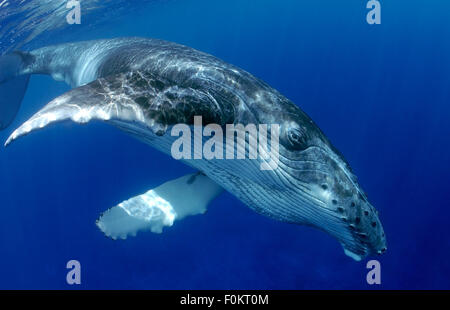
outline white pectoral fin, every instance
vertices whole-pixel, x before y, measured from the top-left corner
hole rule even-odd
[[[164,226],[172,226],[175,220],[179,220],[191,215],[202,214],[206,211],[208,204],[224,190],[218,185],[206,176],[200,173],[196,173],[187,175],[177,179],[169,181],[141,195],[137,196],[125,201],[103,213],[97,221],[97,226],[109,237],[115,239],[119,238],[124,239],[130,235],[134,236],[139,231],[149,230],[155,233],[161,233]]]

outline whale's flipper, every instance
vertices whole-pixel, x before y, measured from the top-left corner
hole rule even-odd
[[[6,55],[0,56],[0,130],[4,129],[9,126],[14,119],[19,109],[27,88],[30,76],[29,74],[23,74],[26,67],[33,61],[33,57],[29,54],[20,52],[16,52]]]
[[[204,91],[189,86],[184,87],[159,77],[155,77],[149,72],[132,71],[98,79],[86,85],[74,89],[58,97],[49,103],[20,127],[12,133],[5,145],[22,136],[53,123],[69,120],[79,123],[86,123],[92,120],[102,120],[110,123],[130,133],[142,131],[148,131],[159,136],[164,135],[169,126],[180,123],[192,124],[194,115],[202,115],[204,119],[212,123],[225,124],[223,116],[214,98]]]
[[[97,226],[105,233],[105,235],[114,239],[120,238],[124,239],[130,235],[134,236],[138,231],[149,230],[155,233],[161,233],[164,226],[172,226],[174,221],[182,219],[187,216],[204,213],[209,203],[223,191],[221,187],[206,176],[200,173],[195,173],[167,182],[154,189],[125,201],[103,213],[97,222]]]

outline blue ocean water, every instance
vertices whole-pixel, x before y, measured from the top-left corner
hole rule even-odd
[[[193,170],[104,123],[92,123],[82,126],[66,123],[31,135],[0,151],[0,289],[7,289],[385,289],[450,289],[450,205],[449,188],[450,166],[450,45],[449,4],[439,0],[382,1],[382,22],[379,26],[366,23],[366,1],[294,0],[173,0],[169,1],[131,1],[120,11],[121,1],[111,1],[91,12],[81,24],[54,29],[50,27],[24,44],[8,30],[2,33],[0,52],[19,47],[24,50],[62,42],[125,36],[153,37],[181,43],[212,54],[240,67],[263,79],[307,112],[348,160],[373,205],[378,209],[387,237],[388,251],[378,258],[382,268],[382,285],[372,287],[366,283],[366,261],[356,262],[345,256],[339,243],[328,235],[311,228],[280,223],[256,214],[227,192],[218,198],[204,215],[187,218],[159,235],[144,232],[123,242],[106,239],[94,224],[100,213],[122,201]],[[0,141],[5,141],[11,132],[52,99],[70,89],[46,76],[33,76],[18,116],[12,125],[0,134]],[[66,263],[73,258],[81,262],[83,284],[71,286],[66,283]],[[14,21],[0,14],[3,29]],[[10,7],[22,5],[11,0]],[[65,20],[63,13],[53,17]]]

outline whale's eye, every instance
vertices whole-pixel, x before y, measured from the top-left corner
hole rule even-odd
[[[301,129],[297,128],[293,128],[289,129],[288,134],[287,134],[290,145],[293,149],[299,150],[303,150],[307,148],[306,142],[306,138],[304,133]]]

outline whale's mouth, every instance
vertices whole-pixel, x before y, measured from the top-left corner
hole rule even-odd
[[[321,230],[336,238],[344,248],[345,254],[358,261],[370,254],[383,254],[386,250],[386,240],[383,228],[375,209],[368,201],[347,163],[340,160],[340,155],[335,153],[326,146],[308,148],[300,153],[289,153],[280,145],[280,154],[279,169],[273,171],[274,189],[278,183],[284,185],[280,187],[285,190],[271,196],[279,198],[271,203],[270,209],[278,213],[273,216],[288,222],[312,226]]]

